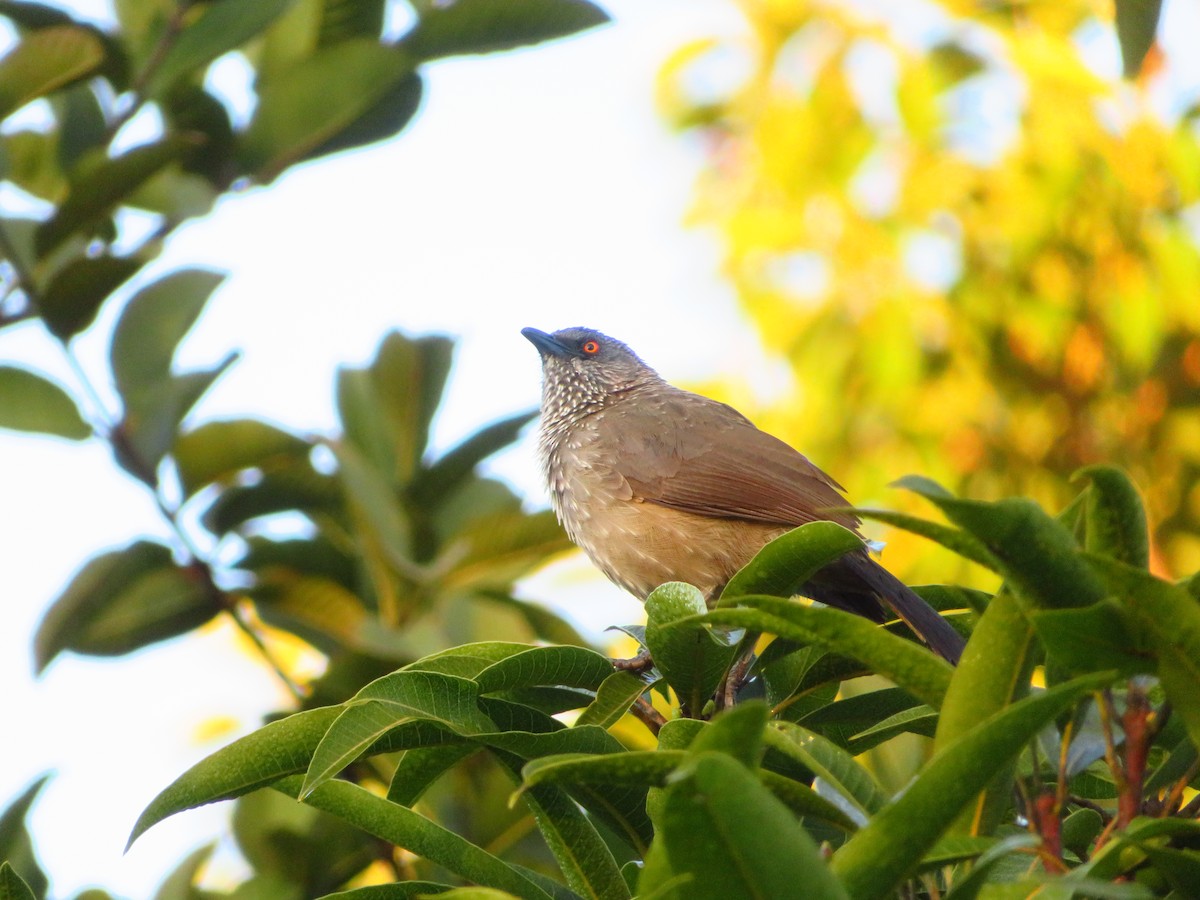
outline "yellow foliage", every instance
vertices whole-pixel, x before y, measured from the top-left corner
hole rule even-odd
[[[782,433],[844,482],[855,501],[913,509],[915,504],[885,485],[913,470],[975,497],[1025,494],[1056,508],[1074,494],[1070,473],[1100,460],[1125,466],[1144,489],[1156,529],[1156,559],[1180,575],[1200,566],[1200,424],[1200,257],[1193,218],[1200,202],[1200,138],[1193,122],[1164,120],[1147,99],[1154,72],[1132,85],[1098,73],[1080,52],[1080,35],[1111,27],[1111,2],[1039,0],[1001,6],[946,0],[932,11],[876,4],[739,0],[753,37],[753,71],[735,94],[689,107],[685,75],[721,42],[693,44],[664,71],[660,98],[672,121],[706,130],[713,163],[698,184],[691,222],[717,227],[724,240],[724,267],[768,348],[788,361],[798,385],[786,410],[762,411],[755,420]],[[888,563],[899,570],[916,558],[917,541],[889,534]],[[929,16],[939,43],[916,44],[903,16]]]

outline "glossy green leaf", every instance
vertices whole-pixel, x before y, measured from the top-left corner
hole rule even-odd
[[[596,699],[579,715],[576,725],[596,725],[607,729],[622,718],[637,699],[651,687],[629,672],[619,670],[609,674],[596,690]]]
[[[130,149],[119,156],[110,158],[96,151],[78,164],[69,176],[70,187],[68,195],[51,218],[37,229],[36,246],[39,255],[44,257],[75,232],[89,229],[123,202],[136,190],[166,167],[180,158],[193,144],[192,138],[175,135]]]
[[[207,65],[221,55],[237,48],[258,34],[280,15],[293,0],[257,0],[253,3],[245,3],[238,0],[216,0],[200,8],[199,14],[186,20],[186,25],[176,38],[166,46],[166,51],[150,73],[145,89],[148,96],[156,97],[180,79],[187,77],[198,78]]]
[[[431,671],[473,680],[480,673],[498,661],[531,649],[533,645],[524,643],[505,641],[485,641],[466,644],[433,653],[414,662],[404,668],[409,671]]]
[[[0,865],[0,900],[37,900],[36,896],[27,884],[7,861],[2,861]]]
[[[106,254],[94,257],[80,257],[69,262],[56,272],[37,299],[38,310],[50,332],[64,341],[87,329],[93,322],[101,306],[119,286],[140,269],[144,261],[134,257],[117,257]]]
[[[486,0],[458,0],[450,5],[423,7],[419,23],[402,39],[401,46],[416,57],[423,60],[454,55],[498,52],[566,36],[608,22],[608,16],[597,6],[585,0],[506,0],[502,4]]]
[[[770,722],[766,732],[768,746],[793,760],[827,783],[865,816],[876,812],[884,806],[888,799],[886,794],[870,772],[858,763],[851,754],[817,733],[790,722]]]
[[[964,531],[914,516],[887,510],[855,507],[854,512],[862,518],[877,521],[917,534],[943,546],[960,556],[993,571],[999,571],[1000,564],[984,544],[972,535]]]
[[[789,810],[742,765],[722,753],[710,752],[700,754],[667,790],[658,837],[669,863],[668,875],[690,875],[690,882],[668,896],[683,897],[760,898],[793,896],[801,884],[808,900],[840,900],[847,897],[818,852],[814,843]],[[639,893],[645,894],[660,886],[644,876],[639,883]]]
[[[656,588],[645,600],[647,616],[646,644],[657,668],[692,715],[698,715],[713,694],[733,660],[737,650],[737,640],[711,631],[698,618],[706,609],[704,597],[696,587],[679,582],[672,582]]]
[[[475,678],[479,693],[483,694],[536,685],[562,685],[586,688],[595,691],[613,672],[612,662],[606,657],[585,647],[534,647],[496,662],[478,674]]]
[[[1149,534],[1145,510],[1137,489],[1124,471],[1113,466],[1093,465],[1081,469],[1074,473],[1073,480],[1085,479],[1090,483],[1085,493],[1086,550],[1141,568],[1147,568],[1149,564]]]
[[[156,796],[141,814],[129,837],[128,846],[153,825],[176,813],[222,800],[233,799],[270,784],[282,777],[305,771],[321,739],[340,712],[340,707],[322,707],[295,714],[271,723],[239,739],[195,764]]]
[[[222,273],[200,269],[185,269],[173,272],[140,289],[130,300],[122,312],[115,327],[110,352],[110,362],[117,388],[128,404],[136,395],[152,387],[170,374],[177,347],[194,325],[212,293],[226,277]]]
[[[390,802],[348,782],[333,781],[323,784],[306,797],[307,804],[335,815],[373,835],[443,867],[474,883],[509,891],[529,900],[550,900],[550,895],[517,869],[439,825],[402,806]],[[292,777],[277,783],[276,788],[292,796],[298,796],[303,779]]]
[[[45,896],[48,880],[35,855],[33,842],[26,821],[31,807],[50,776],[44,774],[31,784],[0,813],[0,859],[7,862],[37,896]]]
[[[1086,694],[1112,682],[1112,673],[1086,676],[1061,684],[1007,707],[935,754],[901,796],[876,814],[868,824],[835,853],[832,867],[851,897],[861,900],[889,896],[912,871],[967,805],[1040,729]]]
[[[119,655],[189,631],[216,616],[222,608],[219,601],[210,595],[197,575],[175,565],[169,547],[140,540],[120,550],[100,554],[85,565],[47,611],[35,635],[35,656],[39,673],[63,650],[99,656]]]
[[[88,29],[67,25],[58,25],[25,32],[19,43],[0,60],[0,120],[5,118],[31,101],[61,89],[91,75],[101,68],[105,59],[105,47],[96,33]]]
[[[727,605],[743,595],[762,594],[784,597],[795,596],[818,570],[840,558],[847,553],[863,549],[863,541],[849,530],[832,522],[821,521],[805,524],[769,542],[740,570],[730,579],[721,594],[720,602]]]
[[[753,770],[760,764],[764,748],[765,733],[769,712],[765,702],[749,701],[724,710],[702,729],[688,747],[689,756],[710,751],[724,752]]]
[[[1079,607],[1094,603],[1104,596],[1103,585],[1081,556],[1080,549],[1067,528],[1047,514],[1033,500],[1007,499],[991,503],[956,499],[923,479],[909,477],[896,482],[930,500],[955,524],[981,541],[995,559],[1008,587],[1025,601],[1041,608]]]
[[[817,608],[775,597],[754,596],[740,598],[743,608],[719,608],[704,616],[704,621],[747,628],[802,642],[818,642],[836,652],[862,661],[873,671],[884,676],[930,706],[940,708],[954,670],[949,664],[922,647],[895,635],[859,616],[832,608]]]
[[[54,435],[74,440],[83,440],[91,436],[91,428],[83,418],[73,400],[65,390],[45,377],[24,369],[8,366],[0,366],[0,428]]]
[[[324,736],[315,751],[305,777],[303,795],[308,795],[318,786],[332,778],[348,764],[358,758],[388,732],[413,719],[427,721],[459,735],[481,734],[493,730],[492,724],[476,705],[477,690],[473,681],[432,672],[402,670],[383,677],[364,687],[346,706]]]
[[[172,455],[185,497],[190,497],[209,484],[228,481],[238,472],[247,468],[272,469],[276,463],[289,464],[298,459],[306,460],[312,447],[302,438],[262,421],[253,419],[236,419],[209,422],[182,434],[173,446]]]
[[[922,704],[915,707],[898,712],[884,718],[877,723],[853,735],[848,745],[849,751],[855,755],[864,753],[868,750],[900,734],[914,734],[930,737],[935,736],[938,719],[938,713],[927,706]]]
[[[1012,854],[1027,851],[1039,843],[1039,839],[1034,835],[1023,833],[1006,837],[983,852],[971,867],[971,871],[955,878],[952,890],[945,895],[945,900],[975,900],[984,886],[988,883],[989,875],[1001,861]]]
[[[464,741],[456,745],[414,748],[404,751],[397,764],[390,781],[387,796],[389,801],[410,807],[414,805],[436,780],[459,763],[481,750],[480,746],[472,742]]]
[[[414,81],[412,59],[406,54],[367,38],[349,40],[321,49],[262,85],[255,115],[243,137],[240,155],[244,166],[255,173],[260,181],[269,182],[287,167],[308,157],[355,123],[402,83],[410,85],[408,93],[419,93],[419,81]],[[406,102],[405,106],[415,112],[415,103]]]
[[[1136,78],[1140,72],[1145,56],[1154,42],[1163,0],[1116,0],[1116,25],[1118,38],[1120,43],[1123,66],[1123,73],[1126,78]]]

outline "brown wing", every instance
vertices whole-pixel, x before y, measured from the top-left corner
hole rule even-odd
[[[786,443],[762,431],[730,406],[685,391],[658,389],[652,397],[640,396],[605,410],[603,416],[612,418],[621,443],[614,468],[626,480],[636,498],[692,513],[791,526],[818,520],[830,520],[856,531],[859,518],[849,513],[828,511],[847,506],[840,485]]]

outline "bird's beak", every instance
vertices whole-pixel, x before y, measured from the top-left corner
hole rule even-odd
[[[577,355],[573,348],[561,342],[552,335],[531,327],[523,328],[521,333],[534,345],[543,356],[567,357],[568,356]]]

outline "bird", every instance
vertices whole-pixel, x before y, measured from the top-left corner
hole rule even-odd
[[[842,487],[795,448],[759,428],[730,405],[672,386],[623,342],[590,328],[572,327],[549,333],[530,327],[521,331],[542,357],[542,391],[538,432],[538,454],[552,506],[568,536],[610,580],[641,600],[661,584],[677,580],[696,586],[711,606],[731,577],[768,542],[802,524],[832,520],[859,536],[860,519],[849,507]],[[882,623],[898,616],[937,654],[956,665],[965,641],[936,611],[871,557],[865,542],[862,550],[852,551],[817,572],[798,592],[811,599]]]

